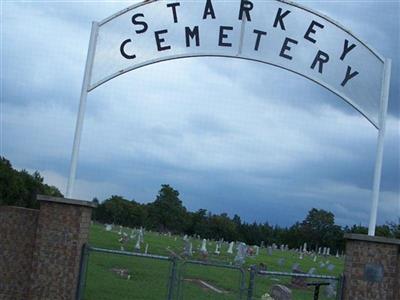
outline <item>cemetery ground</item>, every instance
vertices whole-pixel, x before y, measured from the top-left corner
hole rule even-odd
[[[171,262],[139,257],[126,256],[115,254],[90,252],[89,256],[84,299],[108,300],[141,299],[167,299],[167,287],[170,274]],[[183,260],[178,260],[178,273],[183,279],[180,285],[182,299],[238,299],[240,287],[240,272],[236,269],[230,269],[212,266],[186,264],[183,268]],[[245,288],[248,289],[249,275],[248,269],[250,265],[266,265],[268,271],[292,272],[292,265],[297,263],[303,272],[308,272],[311,268],[315,268],[315,274],[335,276],[339,276],[343,270],[343,258],[337,258],[333,255],[325,257],[319,255],[315,263],[312,255],[304,255],[303,259],[299,259],[299,254],[294,251],[282,251],[278,249],[269,254],[266,248],[260,248],[259,255],[247,257],[244,265],[245,275]],[[144,253],[146,244],[148,244],[148,254],[168,256],[175,253],[181,256],[184,248],[183,236],[162,234],[146,231],[140,252]],[[293,299],[313,299],[313,288],[294,288],[290,282],[292,277],[256,275],[254,294],[254,299],[263,299],[262,295],[270,292],[271,286],[278,284],[285,285],[292,289]],[[106,231],[104,225],[95,224],[91,226],[89,245],[93,247],[120,250],[119,236],[117,226],[111,231]],[[207,241],[208,262],[232,265],[236,252],[236,246],[233,254],[227,254],[228,243],[223,243],[219,255],[213,254],[216,246],[216,241]],[[190,238],[193,245],[193,256],[189,259],[198,260],[203,259],[199,251],[202,240]],[[125,244],[125,251],[134,252],[136,238]],[[325,287],[321,287],[319,299],[329,299],[324,291]],[[307,279],[307,282],[325,281],[318,279]],[[327,260],[331,267],[330,271],[326,266]],[[246,289],[243,293],[243,300],[247,295]],[[132,230],[124,229],[128,235]],[[325,266],[321,267],[322,262]]]

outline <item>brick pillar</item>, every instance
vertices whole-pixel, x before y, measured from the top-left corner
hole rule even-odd
[[[70,300],[75,299],[76,292],[78,281],[82,245],[88,241],[88,236],[91,219],[91,209],[96,206],[92,202],[38,195],[37,199],[40,201],[40,209],[36,237],[36,242],[33,257],[33,262],[31,280],[30,299],[51,300],[63,299]]]
[[[36,232],[39,210],[28,209],[18,207],[0,206],[0,299],[28,299],[30,284],[30,278],[32,263],[32,250],[35,246]]]
[[[344,274],[345,276],[343,295],[343,300],[393,300],[400,299],[400,240],[356,234],[345,234],[346,244],[346,253]]]

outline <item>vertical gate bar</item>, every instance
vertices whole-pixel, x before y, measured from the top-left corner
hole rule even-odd
[[[245,290],[245,282],[246,278],[245,275],[245,271],[240,266],[239,270],[240,272],[240,276],[239,299],[242,300],[243,298],[243,294]]]
[[[250,266],[250,274],[248,290],[247,300],[252,300],[253,298],[254,289],[255,281],[256,271],[257,267],[255,265],[251,265],[253,266]]]
[[[186,264],[186,262],[184,262],[179,266],[178,273],[178,282],[176,298],[177,300],[181,299],[182,288],[183,276]]]
[[[168,287],[168,293],[167,298],[168,300],[172,300],[173,298],[173,293],[175,285],[176,277],[176,266],[177,264],[176,259],[174,256],[172,259],[172,266],[170,274],[169,282]]]
[[[86,243],[82,246],[81,253],[79,275],[77,288],[76,297],[77,300],[82,300],[83,298],[86,281],[87,268],[89,252],[89,248]]]
[[[338,278],[338,284],[336,300],[342,300],[343,298],[344,279],[344,274],[341,274]]]

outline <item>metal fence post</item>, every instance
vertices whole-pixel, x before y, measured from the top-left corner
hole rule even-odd
[[[86,277],[88,260],[89,252],[89,247],[87,244],[83,244],[81,251],[80,267],[79,272],[78,284],[77,288],[76,297],[77,300],[82,300],[83,298],[85,285],[86,283]]]
[[[239,295],[239,299],[242,300],[244,296],[246,288],[246,275],[245,271],[242,267],[238,270],[240,270],[240,286]]]
[[[170,274],[170,276],[168,284],[168,291],[167,300],[171,300],[173,299],[174,289],[176,285],[175,284],[176,279],[177,281],[176,270],[177,264],[177,260],[174,256],[172,259],[172,266]]]
[[[342,300],[343,298],[344,281],[344,274],[341,274],[338,279],[338,283],[337,294],[336,299],[338,300]]]
[[[253,299],[253,295],[255,283],[255,280],[257,269],[256,265],[252,265],[251,267],[250,265],[250,274],[248,290],[247,300],[251,300]]]

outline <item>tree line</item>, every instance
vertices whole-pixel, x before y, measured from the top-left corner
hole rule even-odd
[[[335,223],[335,217],[333,213],[322,209],[311,208],[304,220],[299,221],[288,227],[283,227],[267,223],[245,222],[236,214],[232,217],[225,213],[215,214],[205,209],[200,209],[194,212],[187,210],[179,196],[179,192],[169,185],[164,183],[160,189],[154,201],[144,204],[115,195],[101,202],[97,198],[92,199],[99,205],[93,211],[92,217],[95,221],[131,227],[138,227],[142,226],[149,230],[180,234],[197,235],[209,239],[223,239],[229,241],[241,241],[253,245],[260,245],[263,240],[265,244],[286,244],[291,248],[297,248],[305,242],[313,249],[320,247],[330,247],[331,251],[344,250],[344,232],[367,234],[368,228],[360,225],[341,227]],[[37,171],[31,174],[25,170],[18,171],[14,169],[9,161],[3,157],[0,157],[0,205],[11,205],[32,208],[38,208],[39,204],[36,199],[36,194],[41,194],[60,197],[64,197],[57,187],[44,184],[44,178]],[[400,238],[400,225],[393,222],[376,227],[376,235],[395,238]]]
[[[344,251],[344,233],[358,233],[367,234],[369,228],[358,225],[341,227],[335,223],[334,213],[320,209],[312,208],[303,221],[300,221],[289,227],[282,227],[275,225],[271,225],[267,222],[263,223],[249,223],[241,220],[240,216],[235,214],[232,218],[227,213],[214,214],[204,209],[191,212],[186,209],[179,197],[179,192],[169,185],[164,183],[153,202],[144,205],[133,200],[127,200],[120,196],[113,196],[100,203],[97,199],[93,199],[98,205],[93,214],[94,220],[104,223],[111,223],[131,227],[143,226],[147,229],[162,232],[170,232],[178,234],[199,235],[203,238],[214,239],[222,239],[230,241],[241,241],[253,245],[260,245],[263,240],[265,244],[286,244],[291,248],[298,248],[305,242],[313,249],[320,247],[330,247],[332,251]],[[395,238],[400,238],[400,224],[389,223],[377,227],[376,235]]]

